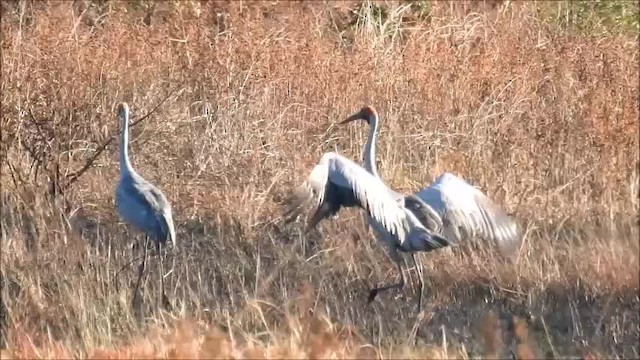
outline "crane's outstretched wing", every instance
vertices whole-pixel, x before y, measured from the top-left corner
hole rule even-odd
[[[403,238],[406,232],[405,212],[402,204],[398,202],[383,182],[352,161],[336,153],[331,152],[324,154],[318,164],[314,167],[306,181],[294,191],[291,197],[285,214],[290,220],[300,215],[304,206],[310,203],[315,198],[316,211],[307,223],[307,231],[315,226],[322,220],[337,213],[341,207],[361,207],[373,218],[381,224],[391,233]]]
[[[443,227],[443,233],[447,239],[458,242],[475,237],[494,242],[503,256],[510,256],[519,248],[522,238],[517,222],[511,217],[498,205],[479,190],[463,180],[450,173],[444,173],[431,185],[416,193],[417,196],[434,209],[441,216]]]

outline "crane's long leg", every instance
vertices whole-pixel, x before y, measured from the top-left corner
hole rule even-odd
[[[368,303],[371,303],[375,298],[379,292],[385,291],[391,289],[400,289],[404,287],[405,282],[405,278],[402,267],[403,260],[396,248],[391,246],[392,245],[387,245],[387,242],[384,242],[387,253],[390,259],[395,263],[400,275],[400,279],[399,282],[371,289],[369,295],[368,299]]]
[[[418,277],[420,287],[418,299],[418,314],[420,314],[422,310],[422,302],[424,290],[425,286],[424,287],[423,275],[422,266],[421,262],[416,260],[416,255],[417,254],[413,253],[411,255],[413,260],[414,266],[415,266]]]
[[[132,305],[134,305],[135,306],[137,298],[139,293],[138,293],[142,276],[145,268],[147,255],[147,250],[148,238],[146,235],[143,245],[143,256],[142,261],[139,267],[138,273],[138,277],[136,283],[132,300]]]
[[[158,243],[157,248],[159,255],[160,269],[161,291],[161,299],[163,307],[168,308],[170,305],[170,303],[167,296],[165,292],[164,279],[165,271],[164,273],[163,258],[164,256],[162,252],[162,244]]]

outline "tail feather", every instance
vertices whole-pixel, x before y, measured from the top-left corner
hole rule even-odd
[[[451,242],[443,236],[424,229],[415,228],[408,236],[408,246],[411,248],[406,250],[415,251],[420,251],[427,252],[439,249],[445,247],[450,246]]]

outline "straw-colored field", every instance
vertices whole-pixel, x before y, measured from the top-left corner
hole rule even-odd
[[[148,356],[183,358],[206,357],[416,357],[443,358],[575,356],[639,358],[640,354],[638,206],[639,172],[639,67],[637,3],[584,4],[487,1],[477,2],[265,2],[227,1],[85,2],[2,1],[1,175],[2,233],[0,318],[3,358],[61,357],[130,358]],[[381,295],[368,307],[368,288],[396,279],[397,273],[364,223],[361,211],[345,210],[303,238],[302,223],[282,224],[283,199],[300,183],[325,151],[337,151],[359,162],[367,125],[332,126],[365,105],[375,105],[383,121],[377,154],[382,178],[396,191],[415,192],[446,170],[464,177],[516,215],[526,233],[517,262],[510,264],[466,246],[422,255],[426,286],[424,316],[416,316],[416,272],[410,267],[406,289]],[[158,257],[152,259],[144,282],[144,312],[138,314],[129,306],[137,268],[131,246],[138,235],[120,221],[113,203],[118,173],[118,137],[100,153],[101,145],[119,132],[115,110],[119,101],[129,102],[134,120],[152,113],[132,129],[130,151],[135,169],[162,189],[172,204],[180,250],[165,257],[166,281],[171,308],[159,305]]]

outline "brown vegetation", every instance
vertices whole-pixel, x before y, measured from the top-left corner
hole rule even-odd
[[[511,353],[523,358],[567,355],[640,357],[638,260],[638,42],[631,34],[579,34],[542,20],[530,2],[431,3],[428,8],[400,3],[370,3],[177,1],[167,2],[2,2],[2,116],[1,153],[2,251],[0,320],[3,340],[14,357],[288,357],[504,357]],[[383,117],[378,156],[382,178],[397,191],[415,191],[448,170],[476,184],[517,216],[526,230],[525,242],[515,265],[463,248],[422,255],[427,285],[425,314],[417,318],[413,284],[366,305],[367,288],[395,277],[394,269],[370,235],[358,212],[349,210],[302,239],[299,224],[282,225],[282,198],[305,176],[324,151],[336,150],[358,160],[366,131],[363,126],[336,127],[331,125],[366,104],[374,105]],[[112,202],[118,172],[117,139],[77,176],[99,148],[118,131],[115,107],[121,100],[130,103],[134,120],[158,108],[132,130],[131,161],[143,176],[158,185],[172,202],[180,249],[165,260],[175,269],[166,279],[173,308],[159,309],[157,258],[152,260],[145,287],[144,322],[129,307],[135,265],[115,274],[132,260],[133,234],[119,220]]]

